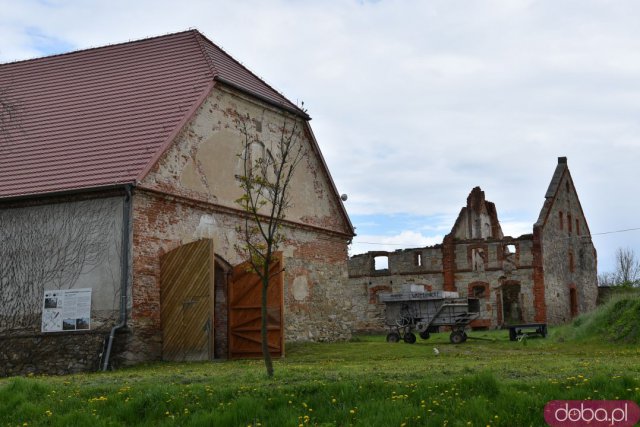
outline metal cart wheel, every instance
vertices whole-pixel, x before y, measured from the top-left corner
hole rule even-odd
[[[419,333],[420,337],[425,340],[430,338],[430,333],[427,328],[423,331]]]
[[[407,333],[406,332],[403,338],[406,343],[412,344],[416,342],[416,336],[414,333],[410,332]]]
[[[450,335],[450,342],[453,344],[459,344],[463,342],[464,342],[464,333],[459,331],[453,331]]]
[[[544,338],[546,338],[547,334],[547,327],[548,326],[544,325],[540,327],[537,332]]]
[[[400,334],[396,332],[392,332],[388,334],[387,333],[386,340],[387,342],[392,343],[396,343],[400,341]]]

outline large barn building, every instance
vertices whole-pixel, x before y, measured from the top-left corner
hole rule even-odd
[[[193,30],[159,37],[0,65],[0,89],[15,108],[11,121],[4,121],[0,138],[0,376],[28,372],[64,373],[148,360],[205,360],[259,355],[259,300],[255,296],[257,281],[247,271],[237,247],[243,212],[235,202],[241,194],[238,179],[243,137],[235,119],[249,116],[250,131],[264,141],[276,140],[285,120],[296,121],[304,128],[303,142],[308,154],[297,170],[291,191],[293,205],[287,213],[280,259],[285,272],[275,276],[269,305],[270,345],[274,354],[283,354],[285,341],[346,339],[351,335],[352,315],[344,290],[347,283],[347,246],[355,233],[309,125],[308,115],[197,31]]]

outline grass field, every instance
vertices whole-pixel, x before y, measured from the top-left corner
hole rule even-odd
[[[520,342],[509,342],[506,331],[472,332],[468,341],[460,345],[448,344],[448,333],[433,334],[431,339],[411,345],[403,343],[388,344],[382,336],[360,337],[349,343],[288,345],[286,358],[275,362],[275,378],[267,380],[262,361],[243,361],[181,364],[159,363],[111,372],[55,377],[24,377],[0,379],[0,426],[118,426],[122,425],[255,426],[348,426],[544,426],[543,409],[548,401],[556,399],[627,399],[640,402],[640,348],[637,344],[615,343],[596,337],[568,338],[570,329],[553,329],[549,338],[528,338]]]

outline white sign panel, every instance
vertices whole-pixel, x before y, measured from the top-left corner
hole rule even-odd
[[[54,290],[46,290],[44,294],[42,318],[42,332],[54,332],[84,330],[90,330],[91,298],[92,288],[84,288],[82,289]]]

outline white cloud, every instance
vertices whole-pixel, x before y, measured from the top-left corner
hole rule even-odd
[[[194,0],[177,3],[166,0],[22,1],[0,0],[0,62],[42,55],[44,40],[80,49],[196,27],[295,102],[303,99],[313,119],[312,124],[340,193],[349,193],[348,209],[351,214],[407,214],[456,216],[470,189],[479,184],[497,207],[500,217],[527,224],[535,222],[558,156],[566,155],[592,232],[639,226],[640,199],[636,197],[637,167],[640,162],[640,49],[639,2],[631,0],[570,2],[494,0],[408,2],[401,0],[370,2],[339,0],[293,2],[284,0],[235,2]],[[640,236],[623,235],[598,248],[603,261],[620,240],[640,251]]]
[[[424,247],[442,243],[444,235],[427,236],[418,232],[409,230],[405,230],[395,235],[378,235],[370,234],[355,237],[350,248],[350,255],[354,255],[371,251],[386,251],[391,252],[399,249]]]

